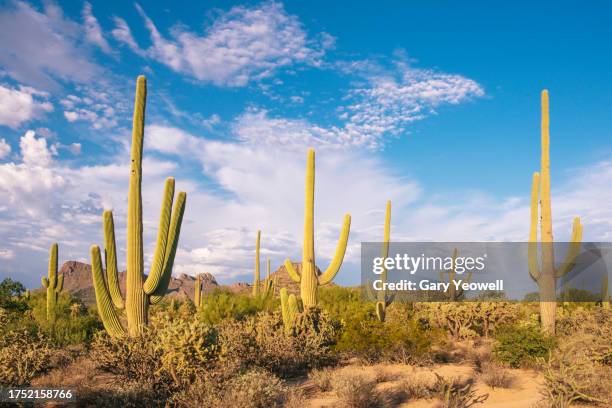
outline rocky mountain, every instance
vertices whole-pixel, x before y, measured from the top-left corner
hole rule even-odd
[[[64,274],[64,290],[81,299],[87,304],[92,305],[96,303],[91,273],[91,265],[76,261],[67,261],[61,267],[59,273]],[[190,298],[193,301],[196,278],[190,275],[182,274],[177,277],[172,277],[169,286],[166,296],[171,298],[182,299]],[[203,283],[203,290],[205,294],[209,293],[218,288],[225,288],[233,292],[247,294],[251,292],[252,284],[244,282],[238,282],[228,285],[220,285],[212,274],[208,273],[202,273],[201,276]],[[300,285],[292,280],[287,273],[283,264],[276,271],[271,274],[271,278],[276,282],[275,291],[275,295],[278,296],[280,288],[285,287],[291,293],[299,294]],[[119,273],[119,280],[122,293],[125,294],[126,272],[124,271]],[[301,263],[294,263],[296,270],[301,273]],[[321,271],[317,267],[317,271],[320,275]]]

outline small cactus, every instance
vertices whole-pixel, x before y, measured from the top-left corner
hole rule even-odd
[[[445,275],[448,275],[448,282],[451,283],[447,292],[445,292],[445,295],[449,301],[456,301],[462,299],[465,291],[461,288],[457,289],[453,282],[455,280],[456,272],[456,260],[459,252],[456,247],[453,252],[451,264],[451,269],[447,271],[440,271],[439,273],[440,281],[445,281]],[[472,278],[472,273],[470,270],[464,279],[462,276],[462,281],[466,283],[470,282]]]
[[[343,261],[347,245],[350,229],[351,218],[350,214],[346,214],[334,257],[328,268],[320,275],[317,274],[317,269],[315,265],[314,236],[314,196],[315,174],[315,153],[314,149],[309,149],[307,156],[304,223],[304,234],[301,275],[299,274],[289,258],[285,260],[284,264],[291,279],[300,284],[300,296],[303,302],[305,308],[317,307],[318,301],[318,286],[330,283],[339,271]]]
[[[253,297],[258,297],[260,294],[260,244],[261,232],[259,229],[257,232],[255,258],[254,280],[253,281],[252,293]]]
[[[201,275],[197,274],[195,285],[194,302],[196,309],[200,309],[202,305],[202,282]]]
[[[58,275],[58,243],[53,243],[50,249],[50,252],[48,270],[48,277],[42,277],[41,280],[43,287],[45,287],[47,291],[47,300],[46,304],[47,308],[47,321],[54,321],[56,316],[57,301],[59,294],[63,289],[64,275]]]
[[[601,304],[604,309],[609,309],[610,307],[610,299],[608,283],[608,275],[607,273],[603,276],[602,280],[601,291]]]
[[[283,321],[284,326],[287,333],[291,332],[294,327],[300,313],[302,313],[303,309],[300,303],[297,298],[294,294],[288,294],[286,288],[281,288],[280,291],[281,309],[281,313]]]

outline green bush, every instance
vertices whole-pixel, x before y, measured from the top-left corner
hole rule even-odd
[[[24,295],[25,291],[25,287],[20,283],[9,278],[5,278],[0,284],[0,307],[10,312],[25,312],[28,308]]]
[[[392,304],[387,310],[387,317],[385,322],[381,322],[368,311],[354,314],[352,318],[345,321],[342,333],[335,347],[336,352],[361,359],[368,362],[385,361],[393,361],[405,363],[422,363],[430,360],[430,353],[433,345],[442,340],[443,332],[437,329],[424,326],[420,322],[410,318],[405,306]]]
[[[532,324],[514,324],[501,326],[495,331],[494,336],[496,342],[493,348],[493,355],[496,360],[516,368],[522,366],[532,364],[538,358],[546,358],[555,345],[554,338],[547,336],[536,326]]]
[[[203,322],[211,325],[215,325],[226,319],[242,320],[265,310],[273,310],[274,303],[272,299],[267,300],[260,298],[254,298],[247,295],[234,293],[228,290],[217,289],[210,294],[203,297],[202,306],[199,312],[199,317]]]

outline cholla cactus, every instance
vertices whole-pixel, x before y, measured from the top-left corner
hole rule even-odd
[[[174,178],[166,179],[156,245],[150,271],[145,281],[143,258],[143,232],[141,182],[142,174],[142,158],[146,96],[146,80],[144,76],[139,76],[137,81],[133,122],[131,154],[131,167],[128,200],[127,245],[127,274],[126,297],[124,302],[121,296],[118,281],[114,226],[112,214],[109,210],[104,213],[104,233],[105,237],[106,279],[104,279],[99,246],[91,246],[92,272],[98,310],[106,330],[112,336],[122,336],[125,332],[115,308],[121,309],[125,307],[127,317],[128,335],[133,336],[141,334],[148,322],[148,306],[160,301],[166,292],[171,276],[174,259],[178,244],[180,229],[185,208],[186,193],[180,191],[173,209],[174,189]]]
[[[464,291],[462,288],[457,289],[453,282],[456,276],[456,261],[458,254],[458,250],[455,248],[453,252],[451,264],[451,269],[447,271],[443,271],[439,272],[440,281],[445,281],[445,274],[448,275],[448,282],[451,283],[447,292],[445,292],[445,296],[451,301],[457,301],[463,297]],[[466,283],[471,281],[473,272],[469,271],[465,278],[461,278],[462,282]]]
[[[201,275],[198,274],[196,278],[195,287],[194,299],[194,303],[197,309],[200,309],[202,305],[202,284]]]
[[[260,294],[260,244],[261,232],[259,229],[257,232],[255,258],[254,280],[253,281],[252,293],[253,297],[258,297]]]
[[[46,305],[47,307],[47,320],[51,321],[55,320],[57,303],[58,297],[63,288],[64,274],[58,275],[58,243],[53,243],[50,249],[50,252],[48,270],[48,277],[42,277],[41,280],[43,287],[45,287],[47,291],[46,295],[47,299]]]
[[[543,90],[541,96],[541,173],[535,172],[532,179],[531,200],[531,219],[528,250],[528,260],[530,275],[537,282],[540,294],[540,317],[543,330],[550,335],[554,335],[555,331],[556,309],[556,287],[557,279],[564,276],[573,268],[575,259],[579,252],[583,229],[578,216],[574,220],[572,229],[571,242],[565,260],[559,268],[555,267],[555,261],[553,247],[552,216],[550,189],[550,162],[549,147],[550,143],[549,126],[549,103],[548,90]],[[538,236],[537,232],[538,220],[540,221],[541,235],[541,266],[538,265]]]
[[[315,263],[314,238],[314,193],[315,171],[315,153],[314,149],[309,149],[307,157],[305,199],[304,228],[304,236],[301,275],[295,269],[290,259],[286,259],[284,264],[290,277],[296,282],[300,283],[300,294],[304,307],[308,308],[317,306],[318,300],[318,286],[330,283],[338,272],[341,266],[345,253],[350,230],[350,226],[351,218],[350,214],[346,214],[334,257],[330,265],[321,275],[317,275]]]
[[[376,306],[376,313],[378,318],[382,323],[385,319],[387,305],[388,307],[393,300],[393,296],[387,296],[387,289],[383,291],[378,291],[376,295],[378,300]],[[384,259],[388,257],[389,250],[390,234],[391,208],[391,201],[388,199],[386,206],[383,247],[381,257]],[[380,277],[383,283],[387,281],[387,270],[385,267]]]
[[[294,294],[288,294],[286,288],[280,288],[281,312],[284,326],[286,331],[289,332],[294,328],[299,315],[303,312],[303,308],[297,298]]]

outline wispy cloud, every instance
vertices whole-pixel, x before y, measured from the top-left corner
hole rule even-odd
[[[98,21],[93,14],[92,7],[91,3],[85,1],[82,12],[82,16],[84,21],[84,27],[86,39],[92,44],[93,44],[100,48],[104,52],[109,54],[112,52],[111,48],[103,34],[102,30]]]
[[[113,31],[113,36],[127,45],[136,53],[156,60],[176,71],[190,76],[200,81],[209,82],[222,86],[244,86],[250,82],[269,77],[281,68],[298,64],[319,65],[326,50],[333,45],[333,37],[322,32],[317,39],[309,38],[301,23],[297,17],[286,13],[281,3],[267,2],[254,7],[236,6],[225,12],[220,11],[210,26],[206,26],[202,34],[191,31],[180,25],[174,26],[171,30],[171,39],[167,39],[138,4],[137,8],[150,34],[151,46],[144,51],[138,46],[127,23],[122,18],[115,18],[116,27]]]
[[[22,86],[16,89],[0,84],[0,125],[4,125],[14,129],[19,127],[22,124],[28,122],[33,119],[42,117],[46,113],[54,110],[53,105],[48,101],[49,93],[42,92],[30,87],[26,87]]]

